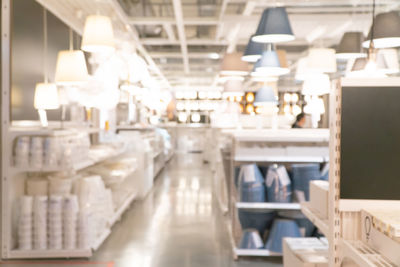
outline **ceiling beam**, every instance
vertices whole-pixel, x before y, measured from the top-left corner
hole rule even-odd
[[[185,31],[184,24],[181,0],[172,0],[175,17],[179,40],[180,42],[181,50],[183,57],[183,63],[184,71],[186,74],[190,72],[189,63],[188,51]]]
[[[220,55],[218,53],[202,52],[189,52],[188,54],[189,58],[194,59],[207,59],[218,60],[220,59]],[[181,53],[177,52],[154,52],[150,53],[150,56],[155,59],[164,58],[176,58],[180,59],[183,57]]]
[[[239,20],[238,20],[234,28],[231,30],[230,35],[230,44],[228,45],[227,52],[230,53],[234,52],[236,50],[236,46],[238,42],[238,38],[242,23],[241,24],[242,19],[241,19]],[[253,12],[253,11],[257,5],[257,2],[255,1],[248,1],[245,6],[244,11],[243,9],[242,16],[245,17],[243,18],[250,17]]]
[[[136,25],[159,25],[168,23],[169,24],[175,24],[176,22],[175,18],[169,17],[130,17],[129,20],[129,24]],[[183,23],[183,24],[188,26],[193,25],[215,25],[219,22],[217,18],[203,17],[185,17]]]
[[[175,33],[173,29],[172,24],[168,23],[164,23],[163,26],[164,30],[166,33],[168,37],[168,40],[172,42],[176,40]]]
[[[217,41],[221,39],[223,27],[224,27],[223,17],[225,13],[227,7],[230,0],[223,0],[222,4],[221,5],[220,13],[218,18],[218,22],[215,36],[215,40],[217,40]]]

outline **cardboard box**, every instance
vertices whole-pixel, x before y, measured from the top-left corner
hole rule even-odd
[[[311,181],[310,184],[310,204],[312,209],[318,212],[322,220],[323,219],[328,219],[328,214],[329,192],[329,182],[327,181],[315,180],[317,181]]]

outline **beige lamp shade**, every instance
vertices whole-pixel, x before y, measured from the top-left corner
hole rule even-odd
[[[334,49],[324,48],[313,48],[309,50],[309,53],[307,59],[307,66],[310,71],[314,71],[322,73],[334,73],[337,71],[336,58],[336,53]]]
[[[79,50],[66,50],[58,52],[58,55],[56,69],[55,80],[57,84],[65,85],[72,84],[78,84],[87,81],[88,77],[88,73],[85,58],[83,52]]]
[[[223,59],[220,72],[221,75],[232,76],[243,76],[247,75],[249,70],[248,63],[244,61],[241,60],[241,59],[243,55],[242,53],[226,53]]]
[[[309,77],[319,73],[318,71],[308,68],[308,57],[303,57],[298,60],[297,65],[295,76],[295,79],[300,81],[304,81],[305,80]]]
[[[235,93],[235,95],[242,95],[244,94],[243,87],[243,82],[238,80],[229,80],[225,82],[224,87],[224,93]]]
[[[59,107],[59,101],[58,92],[56,84],[52,83],[38,83],[36,85],[34,97],[34,105],[35,109],[41,110],[45,110],[58,109]]]
[[[112,23],[109,17],[97,15],[92,15],[87,17],[84,28],[82,40],[82,44],[81,49],[87,52],[95,53],[104,52],[111,52],[115,50],[114,43],[114,37],[113,32]]]

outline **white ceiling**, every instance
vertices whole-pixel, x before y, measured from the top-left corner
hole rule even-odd
[[[137,48],[151,66],[154,73],[162,79],[166,79],[172,87],[182,87],[211,86],[215,84],[218,73],[220,61],[226,51],[243,51],[250,35],[254,33],[259,19],[263,10],[268,7],[275,6],[286,6],[296,40],[278,46],[287,51],[289,63],[293,64],[310,46],[321,46],[330,47],[336,45],[345,31],[363,31],[366,35],[371,23],[372,0],[273,0],[269,1],[259,0],[104,0],[71,0],[65,1],[43,0],[36,0],[79,32],[82,32],[84,20],[87,15],[97,12],[112,17],[116,36],[120,40],[134,41],[138,43]],[[376,0],[377,6],[376,13],[394,10],[400,11],[400,0]]]

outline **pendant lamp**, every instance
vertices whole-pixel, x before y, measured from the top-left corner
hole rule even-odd
[[[91,15],[86,18],[82,39],[82,43],[81,50],[92,53],[98,53],[102,52],[106,53],[111,52],[115,50],[114,43],[114,37],[113,32],[112,23],[109,17],[105,16],[97,15]]]
[[[257,61],[257,60],[261,58],[264,49],[264,45],[261,43],[257,43],[251,40],[254,35],[253,34],[250,38],[245,50],[243,57],[242,55],[242,60],[247,62],[251,62],[253,63]]]
[[[277,103],[277,99],[274,92],[273,88],[268,86],[265,86],[261,88],[256,92],[254,103],[254,106],[261,106],[271,104],[275,104]]]
[[[220,73],[221,75],[230,76],[245,76],[247,75],[249,70],[248,67],[248,63],[241,60],[242,54],[243,53],[238,53],[234,52],[236,53],[229,53],[225,54],[221,67]]]
[[[389,74],[394,74],[400,72],[399,61],[397,51],[394,49],[382,49],[378,51],[375,61],[370,61],[366,58],[362,58],[356,59],[351,69],[351,72],[345,76],[352,77],[363,77],[367,76],[378,77],[384,77]]]
[[[53,83],[48,83],[47,68],[47,10],[43,7],[43,27],[44,39],[43,37],[44,45],[44,50],[43,48],[44,53],[43,57],[44,65],[43,64],[44,82],[42,83],[37,83],[35,88],[34,99],[34,108],[37,109],[42,127],[47,127],[48,125],[46,110],[57,109],[59,108],[59,104],[58,91],[56,85]]]
[[[295,39],[286,10],[284,7],[274,7],[265,9],[262,15],[255,34],[252,38],[253,42],[266,43],[274,43],[291,41]]]
[[[284,75],[289,73],[290,71],[286,64],[285,65],[286,57],[285,53],[284,51],[278,52],[282,54],[281,55],[280,58],[277,52],[277,51],[272,50],[268,50],[263,52],[261,59],[255,64],[255,68],[256,72],[262,73],[266,75],[273,76],[279,76]],[[281,63],[282,60],[282,65]]]
[[[243,82],[238,80],[229,80],[225,82],[224,87],[224,95],[231,95],[240,96],[244,95],[243,86]]]
[[[330,93],[330,88],[331,88],[329,76],[325,74],[319,73],[321,74],[315,74],[311,76],[307,77],[303,84],[302,93],[304,95],[311,95],[318,96],[328,94]]]
[[[295,79],[299,81],[303,81],[310,77],[311,77],[316,74],[317,74],[321,73],[317,71],[312,69],[308,68],[308,59],[307,57],[303,57],[298,60],[297,65],[295,77]]]
[[[336,51],[336,58],[345,60],[353,58],[362,58],[367,56],[367,55],[363,48],[362,44],[364,40],[364,36],[362,32],[346,32],[342,37],[337,50]]]
[[[374,47],[378,49],[383,48],[400,47],[400,17],[399,13],[395,11],[388,12],[379,14],[375,17],[366,41],[362,44],[366,48],[370,47],[370,42],[371,38],[373,39]]]
[[[311,48],[308,55],[307,60],[307,67],[310,71],[314,72],[325,73],[333,73],[337,71],[336,58],[334,49],[324,48]]]
[[[56,69],[55,80],[57,84],[64,85],[74,85],[82,83],[88,81],[88,73],[85,58],[83,52],[80,50],[73,50],[73,34],[70,28],[70,45],[69,50],[64,50],[59,52],[57,60]]]

